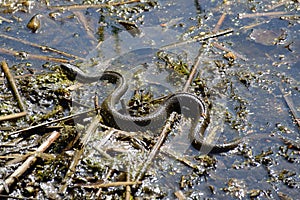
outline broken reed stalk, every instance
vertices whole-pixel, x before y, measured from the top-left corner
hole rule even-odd
[[[247,61],[248,59],[242,55],[224,46],[223,46],[216,42],[212,42],[212,45],[217,48],[221,50],[233,53],[234,55],[244,61]]]
[[[300,128],[300,118],[297,114],[297,112],[295,108],[291,99],[285,94],[284,95],[284,90],[282,86],[283,85],[279,85],[280,90],[285,101],[293,117],[299,128]]]
[[[113,173],[114,169],[111,168],[109,169],[108,170],[105,177],[103,179],[104,182],[108,182],[106,181],[109,180],[111,177]],[[102,199],[100,197],[102,192],[102,188],[100,187],[97,192],[95,196],[98,197],[95,199]]]
[[[76,170],[76,167],[80,161],[81,156],[83,153],[84,149],[82,148],[80,149],[76,149],[74,153],[72,161],[64,178],[62,181],[63,185],[60,188],[59,193],[63,194],[64,193],[66,192],[68,186],[71,185],[72,177]]]
[[[135,181],[140,181],[143,177],[146,172],[151,165],[155,157],[171,129],[171,126],[175,119],[176,114],[174,113],[172,113],[168,119],[158,139],[158,140],[152,149],[147,159],[143,164],[142,168],[141,169],[137,174],[135,178]]]
[[[187,92],[189,86],[190,86],[193,79],[197,71],[197,69],[200,63],[202,55],[202,51],[200,48],[197,56],[194,61],[193,66],[193,67],[190,74],[189,73],[189,77],[184,87],[183,92]],[[226,16],[226,14],[223,14],[218,21],[218,22],[214,30],[213,29],[213,34],[210,35],[212,36],[206,39],[213,38],[215,38],[219,36],[233,32],[233,30],[231,29],[223,31],[216,33],[219,29],[223,22]],[[217,45],[217,43],[216,42],[212,43]],[[242,56],[238,54],[238,56],[242,57]],[[201,41],[205,40],[203,39],[203,37]],[[220,46],[219,44],[218,47]],[[223,49],[224,51],[224,48]]]
[[[23,74],[25,75],[15,76],[14,77],[15,79],[19,79],[29,77],[34,76],[34,74]],[[0,81],[3,81],[5,78],[0,77]]]
[[[284,1],[276,3],[277,4],[267,6],[267,10],[270,11],[270,10],[274,10],[274,9],[284,5],[288,3],[286,0],[284,0]]]
[[[189,87],[190,86],[193,79],[197,71],[197,69],[200,63],[203,51],[200,49],[202,48],[200,48],[197,56],[194,61],[193,67],[189,75],[188,79],[185,84],[183,91],[183,92],[187,92]]]
[[[0,34],[0,37],[7,39],[8,39],[12,40],[17,41],[24,44],[39,48],[44,51],[50,51],[64,56],[72,58],[81,60],[85,60],[86,59],[67,53],[60,50],[58,50],[54,48],[46,46],[44,46],[37,44],[24,40],[7,35],[3,34]]]
[[[37,159],[35,155],[31,155],[33,156],[28,157],[24,163],[14,171],[14,173],[9,176],[4,182],[1,186],[0,184],[0,194],[4,192],[5,191],[8,193],[10,192],[8,191],[6,191],[8,187],[9,187],[23,175],[27,170],[29,168],[34,164]],[[60,135],[60,133],[55,131],[46,139],[48,140],[44,141],[36,151],[37,153],[42,152],[44,152]]]
[[[76,171],[76,167],[80,161],[80,159],[84,151],[84,149],[90,138],[92,134],[94,134],[97,128],[100,121],[100,115],[95,115],[97,116],[93,117],[92,121],[89,125],[86,131],[85,130],[85,134],[83,137],[80,142],[80,149],[76,149],[75,153],[74,154],[73,159],[65,176],[62,182],[63,183],[64,183],[62,187],[60,188],[59,193],[65,193],[72,180],[72,177],[75,171]]]
[[[112,187],[125,186],[132,185],[141,184],[141,181],[127,181],[125,182],[114,182],[98,184],[91,184],[87,185],[79,184],[74,185],[74,187],[92,188],[103,188]]]
[[[218,32],[221,26],[225,19],[226,15],[226,12],[225,14],[224,12],[218,21],[215,27],[212,32],[214,33]]]
[[[179,200],[186,200],[187,199],[181,190],[177,190],[174,194],[177,198]]]
[[[126,185],[125,196],[125,200],[130,200],[131,194],[131,189],[130,185]],[[127,171],[126,177],[126,181],[129,182],[130,180],[130,175]]]
[[[90,113],[90,112],[94,112],[98,110],[97,109],[93,109],[91,110],[85,111],[83,112],[68,116],[48,122],[43,123],[33,126],[32,126],[19,130],[9,133],[8,136],[10,136],[20,133],[36,129],[36,128],[40,128],[46,126],[50,124],[59,122],[68,120],[79,117],[79,116]]]
[[[197,36],[191,39],[185,41],[179,42],[177,42],[160,47],[161,50],[166,50],[171,48],[175,48],[179,47],[183,45],[189,44],[195,42],[202,42],[207,40],[210,39],[222,36],[233,32],[233,29],[226,29],[228,30],[223,30],[216,33],[209,34],[202,36]]]
[[[171,157],[177,160],[182,163],[188,167],[190,167],[192,169],[196,170],[198,169],[197,165],[192,163],[192,162],[187,159],[186,158],[177,156],[176,153],[164,148],[163,149],[162,147],[161,152],[167,156]]]
[[[8,19],[1,16],[0,17],[0,21],[4,21],[8,23],[12,23],[13,21]]]
[[[4,61],[2,61],[1,66],[4,73],[8,82],[9,82],[11,88],[13,92],[13,94],[17,101],[19,107],[21,111],[22,112],[10,114],[5,116],[0,116],[0,121],[3,121],[15,119],[23,117],[27,115],[27,112],[25,111],[25,107],[22,100],[17,88],[14,77],[12,75],[10,72],[9,68],[6,62]]]
[[[25,111],[25,107],[23,103],[20,95],[17,89],[17,88],[14,78],[10,72],[10,71],[6,62],[4,61],[3,60],[1,64],[2,68],[2,69],[9,83],[11,88],[13,91],[13,93],[18,103],[18,105],[21,111]]]
[[[39,55],[26,53],[24,52],[20,52],[12,50],[4,49],[5,48],[0,48],[0,53],[2,53],[8,55],[14,56],[26,59],[40,60],[49,61],[57,62],[62,63],[69,63],[70,61],[66,59],[52,57]]]
[[[114,2],[112,3],[102,4],[84,5],[77,5],[79,4],[71,5],[67,5],[53,6],[47,7],[50,9],[59,9],[76,10],[81,10],[91,8],[109,8],[115,6],[119,6],[127,4],[136,3],[142,1],[140,0],[129,0],[127,1]]]
[[[248,60],[245,57],[238,53],[228,49],[229,48],[224,47],[220,45],[216,42],[211,43],[216,47],[222,50],[224,50],[230,52],[231,52],[236,56],[245,61]],[[213,31],[213,33],[217,32],[221,26],[225,19],[226,15],[226,13],[223,13],[219,20],[218,21]]]
[[[250,13],[252,14],[245,13],[239,14],[238,17],[240,19],[248,18],[259,17],[271,16],[275,16],[289,14],[288,12],[284,12],[281,11],[277,12],[273,12],[257,13]]]
[[[0,121],[4,121],[17,119],[23,117],[27,115],[27,112],[23,111],[24,112],[15,113],[3,116],[0,116]]]
[[[97,39],[92,31],[92,29],[89,25],[85,16],[82,12],[78,11],[75,11],[73,12],[74,14],[77,18],[79,22],[80,23],[81,23],[89,38],[93,41],[97,41]]]

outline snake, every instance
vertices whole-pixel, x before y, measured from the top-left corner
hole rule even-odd
[[[191,142],[196,149],[205,148],[209,149],[213,152],[224,152],[237,147],[241,141],[241,139],[237,138],[225,143],[215,143],[215,144],[206,142],[203,135],[209,122],[208,108],[202,98],[191,93],[187,92],[178,92],[168,95],[160,105],[153,111],[147,115],[143,116],[132,116],[128,114],[120,112],[115,106],[120,102],[121,97],[125,94],[128,89],[128,84],[125,78],[121,73],[111,70],[107,70],[100,74],[89,74],[84,72],[76,66],[68,63],[65,63],[61,65],[62,71],[72,78],[82,82],[89,82],[102,81],[106,80],[116,85],[114,90],[106,97],[101,105],[100,113],[105,124],[124,131],[156,131],[164,125],[171,113],[175,112],[184,116],[192,119],[192,123],[189,135]]]

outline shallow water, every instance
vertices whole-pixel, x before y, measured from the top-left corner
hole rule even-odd
[[[299,1],[288,1],[284,4],[274,3],[267,1],[183,1],[167,0],[157,2],[157,6],[149,7],[149,11],[124,12],[125,9],[83,9],[60,12],[55,9],[50,9],[43,3],[34,2],[31,7],[20,6],[12,13],[6,13],[7,7],[0,5],[1,16],[13,22],[9,23],[2,20],[0,32],[0,48],[14,50],[18,52],[61,58],[77,63],[83,70],[94,73],[98,73],[107,68],[117,68],[125,74],[138,74],[138,80],[128,81],[137,84],[130,88],[136,89],[142,81],[154,85],[156,98],[168,93],[182,90],[187,76],[172,74],[172,69],[161,69],[152,63],[147,69],[140,67],[135,71],[130,66],[137,57],[118,57],[134,50],[144,48],[158,49],[166,45],[183,42],[202,32],[211,33],[222,14],[227,14],[219,30],[233,29],[233,33],[218,37],[205,42],[193,42],[166,49],[167,52],[180,55],[191,68],[200,50],[202,51],[197,73],[206,86],[205,98],[211,105],[211,124],[208,128],[206,134],[215,127],[222,132],[220,140],[237,136],[245,137],[243,142],[236,150],[211,155],[211,159],[215,159],[217,163],[209,165],[209,161],[194,157],[202,153],[196,150],[185,141],[181,144],[170,136],[165,143],[184,148],[178,156],[186,157],[199,166],[199,171],[186,166],[174,158],[161,153],[156,157],[142,186],[134,189],[134,195],[152,198],[173,199],[176,191],[181,191],[185,197],[192,199],[210,198],[215,199],[230,199],[234,198],[245,199],[255,198],[260,199],[279,199],[285,195],[292,198],[298,197],[300,185],[299,150],[283,143],[281,136],[294,140],[299,137],[299,127],[295,122],[283,94],[288,96],[288,101],[292,102],[298,119],[300,114],[299,83],[300,79],[299,50]],[[60,63],[27,57],[25,53],[20,57],[1,52],[0,59],[5,60],[17,75],[33,73],[38,74],[55,70]],[[113,86],[106,88],[103,83],[84,86],[71,95],[86,105],[92,105],[95,88],[105,95],[98,98],[102,101]],[[49,51],[42,51],[38,48],[2,36],[3,34],[60,50],[80,57],[75,59]],[[132,164],[127,170],[133,170],[148,154],[134,154],[126,156],[127,162],[119,163],[122,159],[106,165],[119,165],[123,167]],[[116,21],[126,19],[133,21],[137,26],[141,34],[133,35]],[[41,25],[35,34],[25,26],[35,14],[41,14]],[[26,97],[27,104],[32,115],[48,109],[31,101]],[[217,42],[237,54],[233,61],[224,57],[227,52],[213,46],[213,42]],[[106,195],[117,198],[123,190],[114,189],[115,194],[107,192]],[[54,5],[71,4],[67,1],[50,1]],[[88,148],[86,153],[92,157],[100,156]],[[118,58],[121,60],[118,65],[108,66]],[[70,189],[74,198],[79,195],[78,191]],[[48,15],[54,12],[58,14],[56,18],[52,18]],[[2,130],[0,139],[4,140],[6,132]],[[195,85],[189,88],[191,92],[198,89]],[[125,97],[129,98],[133,93],[131,89]],[[0,148],[1,155],[5,155],[5,148]],[[87,189],[81,195],[91,195]],[[36,197],[44,196],[42,192],[37,192]],[[274,13],[268,16],[255,13]],[[1,161],[1,168],[6,169],[5,163]],[[3,122],[1,126],[5,127],[11,125]],[[173,134],[179,134],[180,130],[175,130]],[[24,193],[18,185],[18,192]],[[105,176],[99,172],[98,177]],[[26,125],[26,121],[18,124]],[[257,14],[248,16],[242,14]],[[82,15],[86,22],[82,21]],[[3,93],[8,91],[1,89]],[[22,12],[21,8],[27,11]]]

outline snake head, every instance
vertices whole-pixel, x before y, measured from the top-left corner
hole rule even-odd
[[[60,65],[60,66],[64,74],[65,73],[69,79],[73,81],[74,80],[75,80],[79,72],[77,71],[79,70],[78,67],[75,66],[71,64],[65,63],[63,64]]]

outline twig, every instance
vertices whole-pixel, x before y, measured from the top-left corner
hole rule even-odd
[[[75,10],[79,10],[91,8],[108,8],[114,6],[118,6],[128,4],[140,2],[140,0],[129,0],[127,1],[123,1],[111,3],[106,4],[102,4],[86,5],[77,5],[79,4],[71,5],[54,6],[47,7],[50,9],[60,9]]]
[[[0,156],[0,159],[12,159],[21,158],[23,160],[29,156],[33,154],[29,154],[29,153],[24,155],[22,154],[11,154],[3,156]]]
[[[88,142],[92,134],[95,133],[96,130],[99,124],[101,116],[100,118],[100,115],[97,115],[94,117],[93,118],[87,129],[85,134],[81,141],[81,144],[84,148]]]
[[[15,76],[14,77],[15,79],[19,79],[29,77],[34,76],[34,74],[23,74],[25,75]],[[3,81],[5,78],[4,77],[0,77],[0,81]]]
[[[37,159],[35,155],[33,155],[29,157],[28,158],[20,167],[15,170],[13,174],[12,174],[5,180],[3,185],[0,185],[0,195],[3,191],[4,193],[4,189],[7,185],[8,187],[10,186],[24,174],[28,168],[34,164],[36,160]],[[43,152],[57,139],[60,135],[60,133],[55,131],[47,138],[48,139],[44,142],[43,142],[37,150],[36,152],[39,153],[39,152]],[[8,192],[10,191],[5,191]]]
[[[179,42],[174,43],[160,47],[161,50],[169,49],[171,48],[175,48],[184,45],[189,44],[195,42],[202,42],[207,40],[213,38],[219,37],[233,32],[233,29],[227,29],[229,30],[218,31],[220,32],[205,35],[203,36],[197,36],[191,39],[185,41]]]
[[[72,180],[72,177],[75,171],[76,171],[76,167],[80,161],[80,159],[84,151],[84,149],[91,136],[96,130],[98,126],[100,119],[100,115],[95,115],[97,116],[93,117],[92,121],[85,132],[85,134],[80,143],[80,149],[78,149],[76,150],[72,161],[66,174],[66,175],[63,180],[64,185],[60,188],[59,193],[65,193],[67,188],[70,184]]]
[[[239,19],[249,18],[258,17],[271,16],[275,16],[289,14],[288,12],[284,12],[280,11],[278,12],[273,12],[257,13],[253,13],[249,14],[245,13],[239,14]]]
[[[112,182],[108,183],[96,184],[91,184],[89,185],[77,184],[73,186],[75,187],[92,188],[101,188],[114,187],[123,186],[132,185],[141,184],[141,181],[130,181],[126,182]]]
[[[281,2],[276,3],[278,4],[268,6],[268,11],[273,10],[276,8],[280,7],[281,6],[289,3],[289,1],[285,0]]]
[[[244,26],[239,29],[241,30],[246,30],[251,29],[255,27],[263,24],[268,23],[269,20],[265,20],[260,22],[255,22],[255,23]]]
[[[174,194],[177,198],[179,200],[186,200],[187,199],[184,195],[181,190],[179,190],[174,193]]]
[[[50,154],[39,152],[29,152],[24,155],[8,155],[6,159],[13,158],[13,159],[8,161],[7,163],[6,161],[6,165],[10,165],[21,162],[22,161],[28,158],[29,156],[34,155],[38,158],[42,158],[44,160],[52,160],[56,157],[55,156]]]
[[[279,134],[277,134],[280,139],[282,139],[285,144],[289,146],[287,147],[291,149],[292,148],[299,150],[300,150],[300,140],[298,139],[294,140],[296,139],[290,139],[286,137],[281,135],[282,134],[277,133]]]
[[[27,115],[27,112],[23,112],[25,111],[17,113],[16,113],[3,116],[0,116],[0,121],[4,121],[17,119],[23,117]]]
[[[22,58],[37,60],[41,60],[57,62],[62,63],[69,63],[69,60],[65,59],[52,57],[39,55],[26,53],[27,52],[20,52],[12,50],[4,49],[5,48],[0,48],[0,53],[1,53],[5,54]]]
[[[126,189],[125,200],[130,200],[131,194],[131,189],[130,185],[126,185]],[[127,173],[126,181],[129,182],[130,180],[130,173]]]
[[[4,34],[0,34],[0,37],[4,37],[3,38],[12,40],[20,42],[24,44],[39,48],[44,51],[49,50],[47,51],[52,51],[52,52],[60,54],[64,56],[74,58],[74,59],[85,60],[85,59],[68,53],[61,51],[51,47],[45,46],[44,46],[37,44],[24,40],[10,36]]]
[[[175,118],[175,113],[172,113],[166,123],[158,139],[158,140],[152,149],[147,159],[143,164],[142,168],[141,169],[137,174],[135,180],[136,181],[138,181],[142,179],[144,175],[145,174],[152,163],[153,160],[168,134],[169,130],[171,129],[171,125]]]
[[[183,92],[187,92],[188,91],[188,87],[190,86],[193,79],[195,75],[200,62],[202,53],[203,52],[200,47],[197,57],[195,59],[191,73],[190,72],[189,77],[185,84],[183,91]]]
[[[106,174],[106,175],[103,179],[103,181],[106,181],[111,178],[112,175],[114,170],[111,168],[110,168]],[[96,194],[97,199],[102,199],[100,197],[102,190],[102,188],[99,188]]]
[[[39,200],[37,198],[25,197],[27,198],[23,197],[19,197],[8,195],[1,195],[0,193],[0,197],[3,197],[5,199],[14,199],[29,200]]]
[[[12,23],[13,21],[5,18],[1,16],[0,17],[0,21],[6,21],[4,22]]]
[[[225,19],[226,15],[226,13],[223,13],[216,25],[212,32],[215,33],[218,31],[219,31],[220,28],[222,24]]]
[[[12,88],[13,92],[14,95],[17,100],[19,108],[20,108],[20,110],[25,112],[25,107],[23,103],[20,95],[17,89],[16,84],[14,78],[10,72],[10,71],[6,62],[4,61],[3,60],[1,64],[2,68],[2,69],[9,83],[11,88]]]
[[[70,184],[72,180],[72,176],[76,170],[76,167],[80,161],[81,156],[83,153],[84,149],[82,148],[80,149],[76,149],[74,154],[73,157],[72,161],[64,178],[62,182],[63,184],[61,188],[60,186],[59,193],[65,193],[65,192],[67,188]]]
[[[284,90],[282,86],[283,85],[279,85],[280,90],[287,105],[293,117],[299,128],[300,128],[300,118],[297,114],[297,112],[294,106],[292,101],[288,96],[284,94]]]
[[[0,143],[0,147],[16,147],[19,142],[23,140],[23,139],[19,137],[20,138],[12,139],[6,142],[2,142]]]
[[[78,11],[74,11],[74,13],[77,17],[79,21],[83,26],[87,34],[93,41],[97,41],[97,40],[92,32],[90,27],[89,26],[85,17],[82,13]]]
[[[245,61],[249,60],[248,59],[242,55],[224,46],[223,46],[216,42],[212,42],[212,45],[215,47],[224,51],[231,52],[237,57]]]
[[[32,130],[37,128],[41,128],[42,127],[50,124],[55,123],[62,121],[69,120],[91,112],[95,112],[96,110],[97,109],[94,109],[86,111],[83,112],[68,116],[58,119],[48,122],[43,123],[33,126],[32,126],[19,130],[9,133],[8,136],[14,135],[20,133]]]
[[[163,149],[162,147],[161,152],[164,154],[170,157],[173,157],[174,158],[185,165],[193,169],[198,169],[196,164],[194,164],[190,161],[184,158],[179,157],[174,153],[164,148]]]

